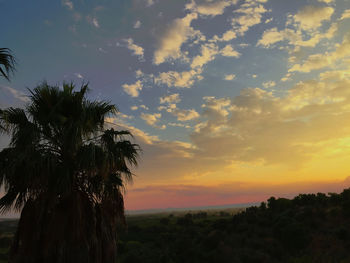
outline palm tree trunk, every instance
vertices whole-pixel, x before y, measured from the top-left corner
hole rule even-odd
[[[100,205],[92,202],[86,194],[80,191],[75,191],[67,196],[56,201],[53,205],[48,203],[47,198],[43,196],[33,201],[28,201],[22,211],[17,232],[10,253],[10,263],[91,263],[116,263],[117,246],[116,231],[115,221],[108,218]]]

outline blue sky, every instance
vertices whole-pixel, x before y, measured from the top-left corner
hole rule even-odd
[[[344,122],[338,132],[326,130],[325,126],[338,124],[342,120],[346,120],[349,82],[350,40],[350,0],[311,0],[299,1],[277,0],[193,0],[184,1],[164,0],[97,1],[89,0],[36,1],[0,0],[1,47],[10,47],[17,58],[17,70],[11,81],[0,79],[0,107],[23,106],[27,101],[27,88],[33,88],[45,80],[52,84],[73,81],[78,86],[83,82],[89,82],[91,99],[112,101],[120,108],[120,116],[109,121],[131,130],[144,149],[144,154],[133,189],[161,185],[187,185],[202,186],[218,182],[222,184],[239,181],[292,183],[296,181],[343,180],[348,176],[344,169],[334,173],[334,166],[344,167],[350,154],[347,147],[348,121]],[[340,165],[333,160],[342,151]],[[286,174],[282,179],[277,176],[281,173]],[[6,144],[4,136],[0,142]],[[230,199],[224,202],[235,202]]]

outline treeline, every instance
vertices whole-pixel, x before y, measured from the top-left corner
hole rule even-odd
[[[339,194],[301,194],[293,199],[277,198],[272,197],[259,206],[248,208],[238,213],[223,211],[217,213],[201,212],[178,215],[136,216],[128,217],[128,227],[120,230],[118,246],[118,263],[171,263],[182,262],[201,263],[209,262],[256,263],[345,263],[350,262],[350,188]],[[7,254],[17,223],[16,221],[2,221],[0,225],[0,262],[6,262]]]
[[[245,263],[271,263],[275,262],[306,263],[335,263],[350,262],[350,189],[346,189],[340,194],[301,194],[293,199],[277,198],[272,197],[266,202],[257,207],[251,207],[242,212],[234,215],[224,212],[215,216],[209,215],[205,212],[188,214],[180,217],[172,216],[148,219],[139,217],[139,220],[130,220],[128,230],[121,233],[118,250],[120,263],[145,262],[222,262]]]

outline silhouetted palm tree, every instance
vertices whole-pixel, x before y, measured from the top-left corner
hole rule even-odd
[[[128,166],[136,165],[140,149],[138,145],[130,142],[127,137],[131,135],[128,131],[117,131],[113,129],[105,129],[105,118],[116,113],[116,107],[106,102],[86,100],[87,85],[83,85],[79,91],[74,91],[74,84],[63,84],[63,90],[44,83],[31,91],[31,102],[25,109],[9,108],[3,111],[3,120],[12,137],[9,147],[0,151],[0,181],[6,192],[0,200],[0,210],[5,212],[13,208],[18,210],[23,207],[18,227],[10,253],[10,262],[51,262],[116,263],[116,227],[124,218],[124,207],[123,196],[124,182],[131,180],[133,175]]]
[[[15,61],[14,57],[11,53],[11,50],[7,48],[0,48],[0,76],[5,77],[8,81],[10,78],[10,73],[14,73],[13,72],[15,69]]]
[[[15,61],[14,57],[11,53],[10,49],[6,48],[0,48],[0,76],[2,76],[9,80],[10,73],[12,73],[15,69]],[[4,128],[1,121],[2,111],[0,108],[0,132],[4,132]]]

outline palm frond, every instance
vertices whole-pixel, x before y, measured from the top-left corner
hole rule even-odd
[[[0,76],[2,76],[8,80],[9,82],[10,78],[10,75],[15,71],[15,67],[16,63],[14,56],[12,54],[11,50],[7,48],[0,48]]]

